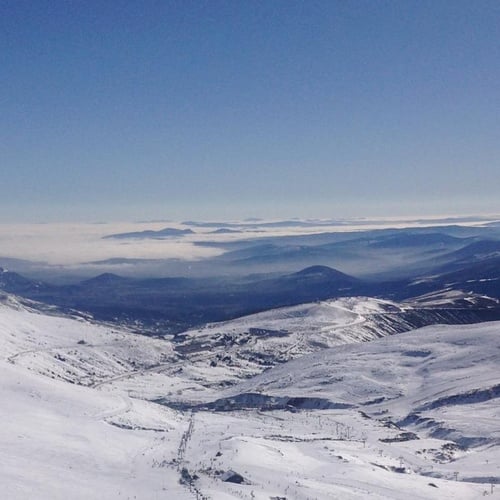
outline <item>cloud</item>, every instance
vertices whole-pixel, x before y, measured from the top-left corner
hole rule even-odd
[[[165,240],[152,240],[142,241],[103,239],[104,236],[112,233],[134,231],[149,229],[161,230],[162,224],[117,223],[109,224],[66,224],[0,224],[0,256],[39,261],[52,265],[72,266],[91,261],[103,260],[113,258],[170,259],[196,260],[216,256],[222,252],[218,249],[196,246],[193,241],[185,240],[181,238]]]

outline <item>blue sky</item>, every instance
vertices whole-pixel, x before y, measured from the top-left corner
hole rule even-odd
[[[500,3],[496,1],[291,1],[84,1],[4,0],[0,5],[0,72],[1,78],[0,161],[2,176],[0,221],[88,220],[174,218],[301,217],[331,217],[480,212],[500,212],[500,119]]]

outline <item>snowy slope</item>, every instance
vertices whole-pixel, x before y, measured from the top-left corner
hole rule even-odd
[[[229,321],[209,324],[200,329],[188,331],[176,337],[174,345],[175,350],[183,359],[183,373],[175,375],[202,384],[205,389],[212,387],[218,391],[230,383],[236,383],[243,378],[254,376],[271,367],[308,354],[343,345],[371,341],[378,338],[414,329],[415,327],[440,322],[460,322],[471,316],[470,309],[476,307],[498,307],[497,300],[462,292],[445,290],[440,293],[431,294],[403,303],[364,297],[348,297],[275,309]],[[196,386],[194,391],[183,390],[181,399],[198,400],[210,394]]]
[[[500,479],[500,322],[461,326],[433,326],[359,345],[349,345],[306,356],[270,370],[229,390],[225,396],[233,399],[239,394],[258,393],[267,395],[325,399],[333,403],[351,404],[368,419],[392,426],[401,433],[412,432],[421,439],[436,438],[448,440],[456,444],[450,450],[462,450],[453,459],[452,468],[470,479],[487,482],[492,478],[497,483]],[[423,456],[430,452],[420,445],[417,451]],[[436,450],[430,454],[440,455]],[[245,407],[244,398],[240,397]]]
[[[8,361],[45,375],[83,385],[92,385],[130,372],[136,369],[153,369],[175,358],[172,347],[169,343],[133,334],[110,327],[92,323],[85,319],[43,314],[13,296],[2,296],[0,302],[0,333],[1,351]]]
[[[500,327],[498,322],[473,325],[446,325],[432,326],[362,344],[341,346],[316,353],[273,368],[230,390],[240,392],[263,392],[277,394],[285,394],[287,390],[293,390],[295,396],[314,396],[327,398],[333,401],[374,408],[378,411],[385,407],[402,419],[412,410],[422,412],[449,405],[445,399],[462,395],[463,397],[449,403],[453,405],[465,405],[468,397],[473,403],[480,399],[489,400],[500,397]],[[476,390],[492,390],[491,395],[474,395]],[[389,401],[376,405],[372,401],[383,397]]]
[[[252,498],[323,499],[470,499],[480,497],[499,477],[498,398],[491,397],[498,382],[499,323],[462,327],[434,327],[357,344],[325,349],[276,366],[242,382],[249,369],[229,364],[214,367],[177,350],[178,346],[169,340],[147,338],[80,319],[42,314],[11,296],[0,300],[0,444],[0,477],[4,497],[10,500],[39,499],[222,499]],[[370,323],[373,313],[389,313],[403,306],[352,299],[343,303],[306,305],[292,316],[279,318],[285,310],[257,320],[271,330],[289,329],[294,339],[307,336],[307,323],[316,336],[332,339],[332,344],[360,340],[344,332]],[[295,408],[264,411],[257,406],[245,409],[248,391],[260,396],[295,397]],[[222,412],[176,406],[179,402],[216,400],[224,397],[235,399],[240,408]],[[296,398],[312,398],[345,403],[343,408],[308,405]],[[244,478],[243,485],[223,481],[232,469]],[[241,320],[241,336],[250,326],[248,318]],[[164,405],[151,402],[161,394]],[[224,381],[238,382],[224,390]],[[409,440],[401,439],[409,431],[415,434]],[[432,419],[429,425],[414,416]],[[375,398],[385,398],[380,402],[366,405]],[[211,329],[238,327],[225,324]],[[455,396],[467,395],[461,402]]]
[[[154,498],[168,487],[174,498],[181,498],[184,489],[177,485],[177,474],[174,469],[157,469],[151,466],[156,455],[169,460],[174,459],[176,452],[175,443],[181,436],[183,423],[172,411],[149,404],[137,407],[144,427],[155,413],[161,412],[162,431],[129,431],[108,424],[105,417],[128,411],[129,405],[137,405],[124,394],[97,391],[34,375],[0,360],[1,389],[0,425],[0,475],[2,486],[2,499],[49,499],[53,500],[107,498]],[[171,441],[162,441],[161,435],[168,435]]]
[[[184,424],[176,413],[164,407],[130,399],[127,394],[112,390],[91,389],[40,375],[39,371],[27,366],[25,353],[41,349],[44,354],[61,344],[65,349],[83,338],[106,350],[110,342],[116,341],[115,335],[126,337],[125,333],[119,334],[81,321],[42,315],[25,308],[12,298],[4,299],[0,307],[0,341],[2,356],[0,363],[0,423],[0,475],[2,486],[2,499],[49,499],[134,498],[152,498],[163,493],[167,485],[174,496],[180,498],[185,489],[177,484],[175,469],[159,470],[151,466],[155,455],[171,460],[176,454],[175,442],[184,431]],[[143,430],[132,432],[108,424],[111,418],[133,412],[144,429],[155,428],[155,431]],[[48,375],[54,365],[51,360],[45,369]],[[171,442],[161,439],[166,435],[171,436]]]

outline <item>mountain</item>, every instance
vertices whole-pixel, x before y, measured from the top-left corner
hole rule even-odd
[[[14,273],[8,273],[9,279],[0,280],[0,286],[9,292],[20,294],[27,298],[56,305],[62,308],[82,310],[93,315],[97,319],[135,325],[138,320],[144,328],[147,324],[152,333],[181,331],[198,324],[228,319],[271,308],[297,304],[314,300],[320,300],[340,295],[346,295],[359,281],[345,274],[326,267],[315,266],[298,273],[271,278],[257,278],[253,280],[168,278],[146,279],[125,278],[111,273],[104,273],[94,278],[69,285],[48,285],[41,282],[33,282]]]
[[[202,327],[186,331],[176,336],[176,351],[192,362],[207,369],[216,365],[224,377],[239,378],[242,372],[247,376],[306,354],[341,345],[368,341],[412,330],[418,327],[440,323],[459,324],[475,323],[500,316],[500,309],[498,300],[461,292],[448,291],[415,298],[402,303],[365,297],[346,297],[274,309],[222,322],[210,323]],[[215,379],[206,378],[209,385],[224,384],[224,379],[218,378],[218,373],[214,372]]]
[[[386,279],[396,277],[407,277],[416,271],[421,272],[436,266],[436,259],[463,248],[475,240],[471,237],[458,237],[440,231],[440,229],[391,229],[346,233],[329,233],[249,240],[245,245],[242,241],[212,244],[227,249],[225,253],[213,259],[215,263],[224,264],[232,269],[250,269],[254,272],[277,271],[284,273],[291,270],[320,264],[336,268],[346,273],[365,278]]]
[[[130,243],[158,239],[189,238],[188,244],[210,248],[214,256],[203,259],[191,260],[168,258],[140,258],[136,251],[128,255],[130,247],[114,246],[116,254],[106,253],[106,257],[68,267],[54,265],[44,262],[32,262],[15,259],[0,258],[0,265],[35,279],[67,284],[102,273],[109,272],[136,277],[172,276],[221,277],[240,277],[252,274],[291,274],[301,269],[316,265],[323,265],[337,269],[346,274],[373,281],[415,278],[456,259],[452,253],[479,241],[500,241],[500,232],[495,226],[452,226],[378,229],[353,231],[319,232],[322,227],[307,230],[273,231],[245,229],[217,223],[204,229],[194,237],[189,232],[198,229],[179,226],[167,227],[159,231],[108,234],[107,238],[131,238]],[[233,234],[231,238],[222,238],[211,235],[208,231],[222,229],[244,231],[239,235]]]
[[[455,271],[469,264],[473,264],[500,256],[500,241],[494,240],[480,240],[472,243],[460,249],[442,256],[439,260],[446,262],[435,268],[436,271],[442,273]]]
[[[18,294],[25,294],[36,293],[45,287],[42,282],[31,280],[17,273],[6,270],[0,267],[0,288],[8,292]]]
[[[455,273],[432,274],[420,276],[416,279],[388,281],[364,281],[327,266],[312,266],[297,272],[271,276],[254,275],[245,277],[201,278],[176,277],[140,279],[123,277],[108,272],[90,279],[67,285],[55,285],[31,280],[12,272],[0,273],[0,289],[17,294],[29,299],[57,306],[63,310],[79,310],[92,315],[96,319],[129,326],[154,335],[169,333],[178,333],[208,322],[223,321],[270,309],[335,298],[360,295],[395,300],[401,300],[447,289],[479,293],[500,299],[498,272],[498,258],[463,267]],[[468,307],[459,319],[457,311],[452,318],[442,317],[443,322],[471,322],[497,318],[495,310],[478,309],[473,319]]]
[[[241,231],[233,229],[227,228],[220,228],[210,232],[210,234],[236,234],[241,233]]]
[[[190,229],[182,229],[172,228],[168,227],[157,231],[152,230],[148,230],[136,232],[132,232],[120,233],[108,235],[103,237],[105,239],[159,239],[173,237],[184,236],[190,234],[194,234],[194,231]]]
[[[318,296],[330,293],[340,290],[346,287],[352,287],[361,282],[358,279],[327,266],[315,265],[294,273],[277,278],[262,281],[259,287],[271,289],[275,288],[288,290],[293,289],[299,293],[303,291],[308,294],[317,294]]]
[[[398,296],[408,296],[419,295],[441,289],[447,289],[460,290],[487,295],[494,298],[500,299],[500,255],[477,260],[474,257],[469,263],[466,259],[461,263],[457,261],[439,268],[433,273],[429,275],[423,275],[414,280],[410,281],[409,285],[406,289],[402,289]],[[450,271],[441,272],[443,270],[454,269]]]
[[[231,223],[219,221],[206,222],[194,221],[183,221],[182,224],[194,227],[198,227],[209,228],[221,226],[243,229],[274,228],[303,228],[325,226],[339,226],[346,225],[346,223],[342,221],[326,220],[302,220],[298,219],[273,221],[267,221],[260,219],[251,218],[241,222],[233,222]]]
[[[127,280],[127,278],[111,273],[103,273],[91,279],[82,281],[80,285],[87,286],[118,286]]]
[[[270,320],[292,332],[308,337],[307,321],[315,335],[331,336],[333,347],[302,354],[293,361],[276,360],[275,367],[242,362],[234,353],[245,348],[245,328],[241,322],[232,350],[197,343],[188,348],[191,335],[181,340],[151,338],[80,318],[43,314],[11,295],[0,299],[0,419],[0,452],[2,493],[8,500],[71,498],[78,500],[167,497],[182,500],[195,498],[234,499],[243,498],[386,499],[477,499],[498,480],[497,461],[500,437],[497,430],[498,396],[497,367],[500,361],[499,323],[450,327],[436,326],[361,343],[354,330],[374,321],[378,323],[409,306],[381,301],[354,298],[276,312],[246,323],[251,328]],[[269,341],[269,354],[292,348],[301,351],[300,344],[279,345],[283,331],[252,331],[262,345]],[[202,337],[223,327],[220,340],[231,333],[231,324],[208,326]]]

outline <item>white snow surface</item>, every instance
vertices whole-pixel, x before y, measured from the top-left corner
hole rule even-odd
[[[500,382],[500,323],[453,327],[436,326],[366,342],[329,348],[291,360],[223,390],[210,384],[226,380],[232,384],[247,373],[243,368],[236,377],[237,367],[208,367],[177,354],[171,341],[144,337],[82,319],[42,314],[10,295],[0,299],[0,465],[1,497],[11,500],[106,499],[272,499],[470,499],[482,497],[500,477],[499,429],[500,413],[496,388]],[[150,401],[158,396],[181,395],[186,391],[199,395],[200,402],[252,392],[267,395],[325,399],[352,405],[347,408],[287,410],[238,409],[222,412],[170,407]],[[331,304],[310,305],[302,309],[303,318],[312,317],[313,329],[327,327],[336,335],[339,327],[356,321],[383,305],[354,299],[336,304],[335,318],[329,318]],[[244,484],[223,482],[221,473],[233,470],[244,478]],[[275,315],[269,329],[286,329]],[[414,414],[427,420],[402,421]],[[238,329],[241,321],[223,327]],[[493,489],[493,497],[500,495],[500,485]],[[407,432],[413,433],[410,440],[400,439]]]

